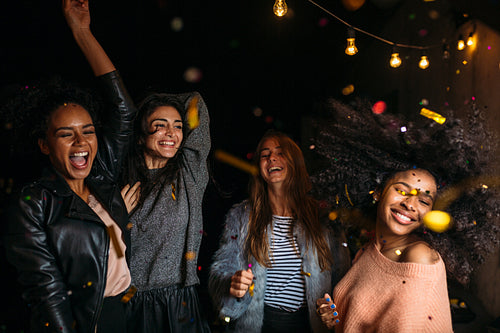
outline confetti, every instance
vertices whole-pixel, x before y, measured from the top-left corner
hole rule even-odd
[[[446,231],[450,227],[451,223],[451,217],[448,213],[441,211],[437,210],[433,210],[424,215],[423,220],[424,225],[431,230],[435,232],[440,233]]]
[[[188,251],[187,253],[186,251],[185,258],[187,260],[194,260],[196,257],[196,253],[192,251]]]
[[[183,23],[184,25],[182,18],[178,17],[174,17],[170,22],[171,28],[173,31],[178,32],[182,30],[183,28]]]
[[[215,158],[221,162],[228,164],[236,168],[253,175],[257,175],[259,171],[258,170],[255,166],[251,164],[244,160],[234,156],[222,150],[218,149],[216,149],[214,154]]]
[[[107,227],[107,232],[112,242],[114,248],[116,252],[118,258],[120,258],[124,256],[124,253],[121,247],[120,248],[120,243],[115,231],[115,230],[112,226],[108,226],[110,227]]]
[[[230,322],[230,317],[229,316],[225,316],[224,319],[225,322],[228,323]]]
[[[333,221],[337,219],[338,215],[339,214],[335,211],[331,211],[333,212],[330,212],[328,216],[331,221]]]
[[[254,295],[254,287],[255,287],[254,283],[252,283],[249,288],[249,293],[252,298]]]
[[[133,224],[129,222],[126,227],[129,231],[133,226]]]
[[[311,276],[311,273],[303,271],[304,270],[301,270],[301,274],[309,277]]]
[[[252,264],[250,262],[248,265],[249,268],[252,268]]]
[[[342,89],[342,94],[346,96],[352,94],[354,91],[354,85],[350,84],[348,85]]]
[[[430,110],[425,108],[422,108],[420,112],[420,116],[421,115],[430,119],[431,119],[440,124],[443,124],[446,120],[446,118],[441,115]]]
[[[199,119],[198,105],[199,97],[195,96],[190,100],[187,112],[187,121],[189,126],[191,130],[196,128],[198,127],[200,122]]]
[[[137,289],[136,287],[132,285],[128,290],[126,294],[121,298],[121,302],[124,303],[128,303],[133,296],[134,296],[137,291]]]
[[[400,256],[402,252],[400,252],[402,251],[398,249],[396,250],[395,251],[396,255]]]
[[[347,247],[348,247],[348,244],[344,242],[343,241],[342,246]]]
[[[184,73],[184,80],[190,83],[196,83],[202,80],[203,75],[200,69],[199,69],[195,67],[188,67]]]
[[[385,112],[387,108],[387,106],[385,102],[383,101],[377,101],[372,107],[372,112],[375,114],[381,114]]]
[[[418,190],[417,189],[413,189],[410,191],[410,195],[416,196],[417,194],[418,196]]]

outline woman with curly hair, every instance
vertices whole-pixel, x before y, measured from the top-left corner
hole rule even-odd
[[[132,131],[135,108],[116,69],[89,29],[87,1],[63,0],[63,11],[76,41],[103,85],[106,98],[106,126],[98,129],[94,112],[97,105],[90,94],[69,84],[57,81],[25,90],[9,104],[13,117],[12,122],[20,152],[32,151],[37,145],[42,153],[48,157],[48,165],[41,178],[23,188],[10,211],[5,238],[7,257],[19,272],[19,280],[24,290],[23,295],[30,309],[29,332],[125,332],[125,306],[121,301],[130,285],[131,279],[128,264],[130,253],[130,234],[127,210],[117,181]]]
[[[393,332],[452,332],[452,326],[446,276],[466,285],[474,269],[498,245],[500,233],[499,223],[498,192],[480,181],[479,176],[488,175],[489,152],[494,141],[489,140],[476,107],[469,118],[468,127],[457,119],[449,119],[442,125],[428,120],[421,127],[388,114],[373,114],[368,104],[358,103],[354,108],[332,100],[330,106],[330,122],[318,121],[319,133],[316,143],[316,150],[322,158],[323,170],[314,175],[313,181],[319,196],[336,204],[339,210],[339,219],[351,227],[362,220],[374,221],[374,238],[358,252],[351,269],[334,289],[333,300],[318,299],[317,305],[323,321],[330,328],[335,326],[338,332],[363,332],[370,331]],[[454,218],[453,226],[446,232],[438,233],[426,228],[423,223],[424,216],[435,207],[445,209]],[[448,187],[458,199],[452,202],[440,202],[440,196]],[[473,188],[452,187],[459,184],[474,184]],[[349,210],[359,214],[348,214]]]
[[[255,159],[259,171],[252,177],[249,188],[250,197],[230,210],[226,218],[226,225],[219,249],[216,253],[210,274],[209,290],[222,318],[230,318],[230,329],[239,332],[320,332],[326,330],[316,313],[315,301],[331,289],[349,267],[349,256],[342,233],[332,228],[325,219],[320,219],[318,202],[309,195],[310,182],[301,150],[288,136],[278,132],[270,131],[263,136],[257,147]]]

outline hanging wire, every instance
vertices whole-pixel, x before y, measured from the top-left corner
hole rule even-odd
[[[442,43],[428,46],[422,46],[396,43],[373,34],[354,26],[343,20],[328,10],[312,0],[307,0],[311,3],[326,13],[333,17],[340,22],[352,29],[376,39],[384,43],[394,46],[402,48],[406,48],[422,50],[426,50],[438,47],[442,47]]]

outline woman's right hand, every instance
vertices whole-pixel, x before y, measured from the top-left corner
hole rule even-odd
[[[316,311],[321,320],[325,326],[329,329],[333,329],[333,327],[339,323],[338,314],[336,307],[330,295],[325,294],[323,298],[318,299],[316,303],[317,308]]]
[[[121,194],[127,209],[127,211],[130,215],[130,213],[136,206],[139,200],[140,196],[140,182],[136,182],[132,187],[128,184],[123,187],[121,191]]]
[[[254,276],[251,269],[249,268],[246,270],[240,270],[235,273],[231,278],[231,284],[229,292],[233,297],[239,298],[243,297],[249,289],[250,286],[252,285]]]
[[[88,0],[62,0],[62,6],[64,15],[66,19],[68,25],[73,32],[77,31],[79,29],[89,29],[90,23],[90,16]]]

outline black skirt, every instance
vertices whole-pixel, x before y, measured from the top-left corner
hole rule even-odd
[[[127,316],[127,331],[131,333],[164,333],[173,332],[200,333],[211,332],[206,320],[202,315],[197,292],[195,286],[181,287],[173,284],[173,286],[145,291],[138,291],[127,304],[126,310]]]

